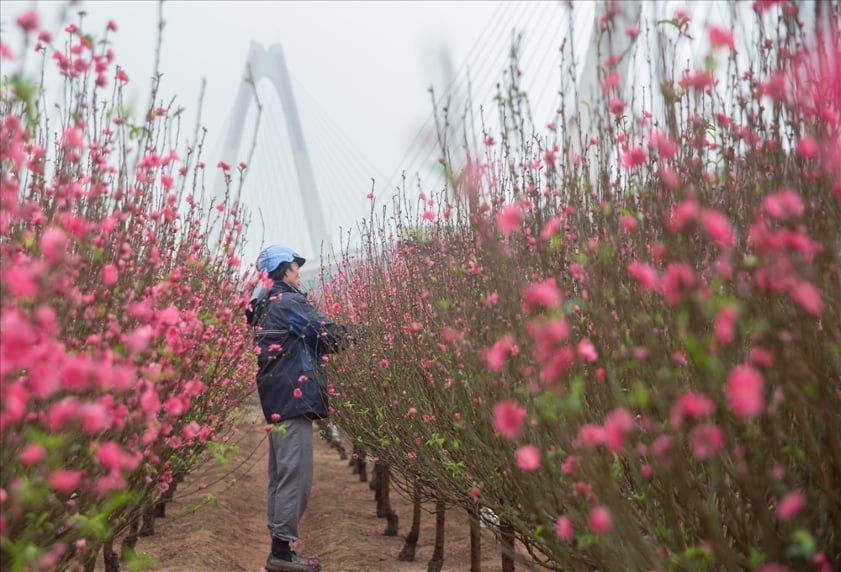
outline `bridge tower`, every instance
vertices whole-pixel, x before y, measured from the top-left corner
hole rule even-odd
[[[309,156],[285,58],[281,44],[277,43],[265,48],[257,42],[252,41],[237,95],[230,115],[231,119],[223,144],[222,159],[231,164],[238,160],[243,135],[245,119],[251,106],[255,104],[254,93],[259,83],[264,79],[269,80],[279,99],[283,111],[297,177],[298,188],[302,201],[309,236],[306,241],[292,246],[314,255],[319,252],[320,243],[330,244],[330,236],[327,230],[311,162]],[[217,199],[225,195],[225,182],[221,175],[215,179],[213,191]],[[267,227],[272,224],[280,224],[280,221],[264,221]],[[272,192],[288,192],[284,189],[273,189]]]

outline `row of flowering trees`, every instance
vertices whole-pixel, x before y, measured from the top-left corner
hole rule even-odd
[[[250,388],[252,352],[240,315],[247,300],[237,258],[244,224],[237,204],[225,200],[214,204],[204,197],[204,166],[201,162],[201,137],[184,144],[179,138],[181,111],[158,100],[156,79],[148,111],[136,122],[123,105],[123,88],[130,76],[116,64],[108,39],[118,28],[111,22],[99,38],[72,23],[58,39],[40,29],[38,13],[26,12],[16,20],[25,38],[20,51],[1,44],[0,141],[0,412],[0,565],[4,570],[92,568],[98,550],[138,519],[177,479],[202,459],[202,452],[231,438],[230,415]],[[63,86],[55,97],[44,86],[44,79],[58,70]],[[39,62],[41,74],[33,74],[26,62]],[[231,183],[230,166],[219,165]]]
[[[614,69],[627,54],[603,53],[601,96],[592,109],[592,134],[534,130],[524,116],[527,105],[513,72],[500,92],[502,133],[491,134],[439,197],[421,197],[415,224],[406,213],[369,221],[361,250],[325,288],[325,303],[338,319],[367,324],[369,338],[331,361],[334,403],[340,424],[365,450],[387,463],[405,483],[476,514],[495,514],[537,561],[558,570],[752,569],[767,572],[800,569],[830,570],[841,561],[841,307],[841,53],[834,5],[827,7],[831,24],[807,42],[795,3],[756,2],[755,26],[763,31],[755,66],[739,70],[732,30],[710,27],[708,67],[661,79],[663,106],[635,112],[621,98],[623,80]],[[679,12],[672,21],[655,24],[668,52],[688,41],[689,14]],[[623,30],[613,8],[601,19],[601,35],[638,35],[638,28]],[[570,125],[571,113],[562,107],[558,123]],[[728,73],[712,73],[716,58]]]

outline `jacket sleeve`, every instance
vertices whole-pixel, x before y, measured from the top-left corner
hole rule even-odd
[[[345,327],[334,323],[331,319],[319,311],[311,303],[297,300],[284,306],[285,317],[294,335],[305,338],[307,344],[319,355],[341,351],[348,345],[349,339],[348,333]]]

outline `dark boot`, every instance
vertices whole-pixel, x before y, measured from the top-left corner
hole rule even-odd
[[[272,537],[272,550],[266,562],[266,568],[267,572],[317,572],[321,569],[317,558],[308,558],[300,556],[294,551],[290,549],[289,542]]]

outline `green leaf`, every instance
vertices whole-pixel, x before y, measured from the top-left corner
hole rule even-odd
[[[433,447],[437,449],[441,449],[445,442],[445,438],[441,436],[437,432],[432,434],[432,435],[426,442],[426,446]]]
[[[594,544],[598,544],[599,540],[598,536],[591,534],[583,534],[578,538],[577,545],[578,550],[585,550]]]
[[[239,449],[236,445],[215,441],[207,441],[207,448],[211,453],[218,464],[224,466],[228,464],[228,457],[238,453]],[[282,426],[279,424],[273,424],[272,429],[285,434],[286,429],[284,426],[282,431],[277,428]]]
[[[648,409],[651,403],[649,391],[645,383],[638,379],[633,380],[634,404],[641,409]]]
[[[118,510],[139,499],[139,493],[135,491],[120,491],[108,497],[101,509],[104,514],[110,516],[117,512]]]
[[[801,558],[805,560],[811,559],[817,548],[816,542],[810,532],[804,529],[797,529],[792,534],[791,539],[791,543],[786,551],[786,555],[791,558]]]
[[[690,570],[711,570],[714,563],[713,555],[710,550],[702,546],[689,546],[682,554],[673,556],[671,560],[675,564],[681,569]]]
[[[680,24],[678,20],[676,19],[664,19],[662,20],[657,20],[656,23],[657,25],[666,24],[673,26],[678,29],[680,28]]]
[[[583,378],[577,374],[570,380],[568,392],[563,402],[563,410],[567,412],[572,412],[576,413],[581,411],[583,406],[582,396],[585,385]]]
[[[90,517],[82,514],[73,515],[70,520],[74,528],[78,530],[80,535],[84,537],[90,537],[99,540],[105,540],[110,536],[111,530],[107,522],[107,514],[101,513]]]
[[[557,398],[549,392],[544,392],[535,398],[534,403],[538,418],[542,421],[550,423],[554,423],[558,421],[560,413],[560,410]]]
[[[66,435],[61,433],[55,434],[47,434],[30,425],[26,429],[26,439],[28,442],[42,445],[48,452],[53,450],[63,445],[66,439]]]
[[[752,548],[750,552],[749,559],[751,569],[757,569],[761,567],[765,562],[765,558],[763,554],[754,548]]]
[[[143,570],[155,567],[158,563],[156,558],[154,556],[136,551],[127,547],[122,550],[125,557],[123,562],[128,572],[139,572]]]
[[[702,368],[706,368],[709,358],[708,354],[704,345],[700,340],[693,335],[687,333],[684,339],[684,347],[689,358],[698,366]]]

